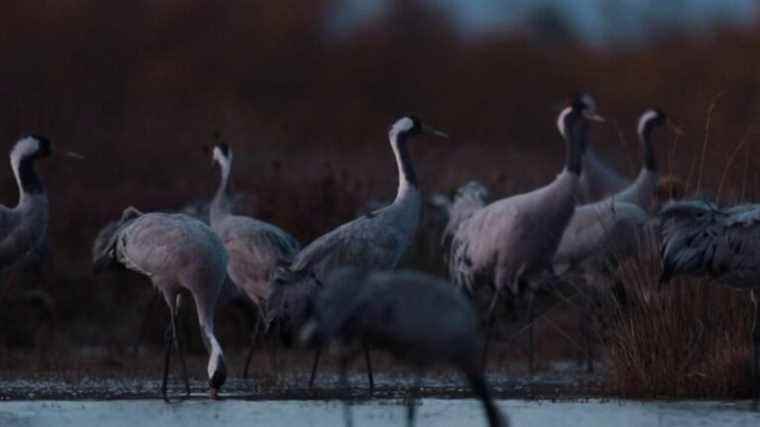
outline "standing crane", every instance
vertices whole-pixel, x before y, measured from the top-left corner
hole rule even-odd
[[[396,120],[390,128],[388,135],[396,161],[398,174],[398,186],[395,200],[389,205],[344,224],[315,240],[298,253],[289,267],[280,269],[272,286],[272,291],[268,299],[268,325],[275,321],[282,332],[297,333],[308,317],[311,298],[330,273],[338,268],[350,266],[367,269],[392,269],[396,267],[401,257],[413,240],[420,221],[423,203],[412,162],[408,152],[408,145],[414,137],[425,134],[447,137],[447,135],[426,125],[415,116],[407,115]],[[313,384],[321,353],[319,347],[316,352],[309,386]],[[371,391],[374,386],[369,355],[365,352]]]
[[[651,108],[646,110],[640,115],[637,126],[637,136],[642,150],[643,160],[641,169],[636,179],[632,181],[624,177],[612,167],[606,164],[594,150],[592,146],[587,147],[583,159],[583,173],[581,174],[579,195],[582,202],[591,203],[613,195],[619,201],[635,204],[645,211],[650,212],[655,194],[657,190],[660,176],[656,152],[653,142],[653,134],[656,129],[666,125],[678,136],[683,133],[661,109]],[[587,94],[585,96],[593,103],[593,98]]]
[[[250,347],[243,372],[243,378],[247,377],[256,339],[265,317],[266,300],[274,273],[277,265],[290,262],[301,247],[299,242],[292,236],[276,226],[247,216],[236,215],[231,212],[232,200],[230,185],[230,178],[233,156],[232,150],[225,144],[219,143],[212,148],[213,161],[221,168],[221,178],[219,186],[210,207],[210,223],[212,229],[222,241],[229,255],[229,262],[227,266],[227,272],[231,280],[248,298],[256,307],[258,316],[253,330]]]
[[[36,161],[51,156],[52,148],[50,141],[42,136],[30,135],[17,140],[10,153],[10,161],[19,192],[19,199],[17,205],[11,208],[0,205],[0,272],[12,271],[19,268],[33,260],[40,260],[42,255],[48,250],[48,239],[47,235],[49,216],[49,208],[47,192],[43,182],[37,174],[34,167]]]
[[[502,291],[510,291],[513,296],[520,296],[524,290],[528,298],[530,366],[533,358],[533,289],[531,284],[540,273],[551,269],[554,256],[563,233],[575,210],[588,120],[604,120],[594,111],[594,104],[584,96],[576,96],[558,117],[558,126],[566,141],[567,150],[564,170],[550,184],[533,191],[499,200],[475,212],[458,227],[451,244],[449,263],[450,276],[458,286],[463,287],[473,296],[477,287],[488,286],[494,291],[486,316],[487,322],[487,335],[484,352],[484,363],[494,318],[494,311]],[[523,285],[529,285],[525,290]]]
[[[226,380],[226,370],[222,348],[214,333],[214,323],[216,303],[225,280],[228,256],[224,245],[211,229],[202,222],[184,214],[144,213],[130,206],[124,212],[118,224],[104,231],[110,234],[98,236],[93,255],[95,273],[112,268],[125,268],[139,273],[149,278],[153,284],[162,294],[169,309],[169,325],[167,329],[163,377],[161,392],[164,399],[168,402],[167,383],[172,350],[176,349],[179,354],[187,396],[190,392],[189,381],[183,352],[178,332],[177,317],[179,311],[182,291],[188,291],[194,299],[203,342],[209,354],[207,369],[211,398],[216,399],[220,388]]]

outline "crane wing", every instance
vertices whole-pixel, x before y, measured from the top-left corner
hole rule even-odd
[[[310,244],[299,253],[291,267],[294,272],[310,271],[321,280],[326,279],[325,275],[336,268],[350,266],[372,269],[382,269],[393,268],[398,261],[404,242],[403,236],[390,227],[383,227],[380,215],[368,215],[345,224],[322,236]]]
[[[290,263],[298,250],[300,245],[294,238],[275,226],[252,218],[235,216],[230,218],[215,228],[228,252],[231,260],[236,260],[228,263],[228,271],[234,283],[255,293],[260,300],[265,299],[269,283],[277,265],[283,263]]]
[[[760,233],[760,205],[740,205],[723,211],[710,203],[699,201],[689,201],[672,203],[664,208],[659,214],[662,224],[663,245],[661,250],[663,266],[661,281],[668,281],[671,277],[681,274],[707,274],[719,279],[728,285],[739,287],[757,286],[757,281],[760,276],[760,248],[757,244]]]

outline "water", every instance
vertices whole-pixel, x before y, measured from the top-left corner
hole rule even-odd
[[[63,426],[137,427],[138,423],[171,427],[220,426],[243,426],[330,427],[343,425],[343,405],[338,401],[260,401],[226,400],[220,402],[199,399],[170,404],[157,400],[78,401],[14,401],[0,403],[0,426],[10,427]],[[756,427],[760,425],[760,413],[750,402],[648,402],[591,400],[557,402],[543,401],[499,400],[499,406],[509,417],[513,426],[523,427],[538,426],[612,426],[616,427],[657,426],[669,427],[696,426],[704,427],[719,426]],[[471,399],[445,399],[427,398],[421,400],[418,409],[417,426],[451,427],[486,425],[479,402]],[[405,408],[400,400],[371,400],[353,405],[355,426],[405,426]]]

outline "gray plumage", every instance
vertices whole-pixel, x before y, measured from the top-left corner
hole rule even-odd
[[[216,304],[225,279],[225,271],[228,259],[227,253],[222,243],[209,227],[200,221],[183,214],[143,213],[131,207],[125,210],[119,222],[103,230],[96,240],[94,247],[94,263],[96,272],[111,267],[120,266],[147,276],[161,293],[170,310],[171,328],[175,345],[180,349],[175,323],[178,306],[178,298],[182,289],[188,290],[194,299],[203,342],[210,355],[208,366],[209,383],[213,398],[226,379],[226,372],[222,350],[214,332],[214,321]],[[165,381],[162,391],[166,397]],[[168,367],[168,355],[164,377]]]
[[[715,278],[725,285],[740,288],[760,288],[760,219],[760,205],[746,204],[722,210],[712,203],[700,201],[669,202],[658,215],[661,222],[662,243],[663,281],[679,275],[708,275]]]
[[[210,223],[212,229],[222,241],[229,255],[227,271],[231,279],[262,312],[267,298],[272,277],[277,265],[289,263],[300,248],[299,242],[292,236],[276,226],[250,217],[232,214],[231,209],[233,201],[230,190],[230,178],[233,156],[232,152],[224,143],[213,147],[213,158],[221,170],[221,181],[210,208]]]
[[[752,361],[751,366],[753,389],[755,398],[760,398],[760,304],[757,293],[760,288],[760,219],[760,204],[748,204],[722,209],[711,203],[702,201],[669,202],[658,215],[661,222],[662,245],[661,252],[663,270],[660,279],[661,284],[667,282],[672,278],[681,275],[708,275],[725,286],[750,290],[750,296],[754,307],[752,337]]]
[[[210,215],[212,200],[198,198],[191,201],[174,210],[174,212],[185,214],[200,220],[207,224],[210,224]],[[240,193],[236,193],[229,196],[231,200],[230,201],[231,212],[237,214],[247,211],[252,202],[250,201],[251,197],[248,195]]]
[[[452,202],[447,206],[448,220],[445,228],[441,237],[441,246],[445,257],[447,258],[450,247],[455,234],[461,223],[473,215],[474,212],[486,206],[490,197],[490,193],[485,185],[477,181],[470,181],[458,188]]]
[[[554,258],[555,271],[570,268],[598,255],[604,255],[608,254],[619,257],[631,254],[637,249],[639,234],[648,220],[646,212],[635,204],[619,201],[614,196],[598,202],[576,207],[575,211],[562,236]]]
[[[490,286],[497,291],[494,297],[493,307],[500,291],[506,288],[518,295],[518,282],[551,268],[553,257],[563,233],[574,212],[583,150],[583,141],[587,123],[585,117],[591,107],[581,96],[561,112],[558,119],[568,150],[565,170],[551,183],[539,189],[497,201],[475,212],[458,227],[452,240],[449,263],[450,275],[455,282],[472,293],[476,286]]]
[[[340,226],[315,240],[298,253],[290,266],[279,273],[268,300],[268,321],[278,320],[281,328],[293,332],[300,329],[307,316],[307,300],[314,292],[319,282],[324,282],[329,274],[338,268],[350,266],[365,269],[392,269],[396,267],[404,252],[412,242],[419,223],[422,210],[422,198],[408,153],[407,145],[411,138],[429,129],[416,118],[409,116],[397,120],[389,129],[389,138],[396,160],[399,177],[399,182],[395,200],[389,205]]]
[[[654,130],[668,123],[668,118],[663,112],[657,109],[647,109],[640,116],[637,125],[637,136],[642,152],[643,160],[641,169],[635,180],[631,181],[620,174],[599,157],[592,147],[587,147],[587,151],[584,157],[584,169],[581,176],[579,194],[582,202],[589,203],[614,195],[616,200],[636,205],[646,211],[650,211],[659,180],[659,170],[654,146],[652,140]]]
[[[47,234],[49,217],[49,208],[47,192],[41,180],[37,175],[34,169],[35,161],[49,156],[51,152],[51,144],[46,138],[37,136],[28,136],[17,141],[10,153],[11,165],[19,191],[19,199],[17,205],[12,208],[0,205],[0,272],[25,268],[41,260],[47,252],[48,244]]]
[[[332,274],[316,299],[313,314],[302,332],[302,341],[323,344],[336,341],[347,347],[361,343],[368,343],[374,348],[383,349],[415,367],[419,378],[423,369],[436,364],[447,364],[455,367],[466,376],[473,390],[482,402],[491,426],[506,426],[507,422],[496,407],[490,395],[479,361],[480,347],[479,330],[472,306],[465,296],[445,281],[423,273],[411,271],[384,271],[368,273],[357,269],[344,269]],[[343,377],[351,355],[347,353],[341,363]],[[414,401],[410,405],[409,420],[414,418]]]
[[[617,172],[614,168],[609,166],[606,161],[597,154],[593,147],[590,145],[584,148],[584,153],[582,161],[582,171],[579,178],[578,191],[578,198],[580,203],[591,203],[602,199],[612,194],[618,193],[623,190],[630,184],[629,180]],[[587,93],[583,93],[579,95],[593,111],[598,107],[595,98]],[[558,121],[558,130],[566,139],[565,130]]]
[[[630,180],[622,175],[596,152],[592,146],[588,146],[583,159],[583,171],[580,177],[579,186],[579,201],[582,203],[592,203],[614,194],[618,193],[624,190],[631,184]]]
[[[575,98],[572,103],[561,112],[557,120],[561,135],[565,138],[567,149],[565,168],[553,182],[537,190],[500,200],[476,211],[457,228],[451,243],[449,262],[449,273],[453,281],[474,296],[477,287],[491,288],[493,295],[485,316],[488,326],[482,361],[485,365],[496,305],[503,293],[509,291],[509,297],[526,296],[528,306],[530,370],[533,366],[533,328],[534,294],[541,274],[552,269],[552,262],[560,240],[574,212],[586,132],[588,125],[587,119],[602,120],[593,109],[594,103],[582,95]]]
[[[210,207],[210,223],[212,229],[222,241],[229,255],[229,262],[227,266],[227,273],[232,282],[256,306],[257,320],[253,326],[251,346],[244,366],[243,377],[247,378],[255,342],[261,326],[266,322],[266,300],[269,294],[274,273],[278,265],[289,264],[300,248],[299,242],[292,236],[276,226],[247,216],[232,214],[233,199],[230,180],[234,152],[225,144],[216,144],[212,150],[213,161],[219,166],[221,173],[220,183]]]
[[[267,328],[275,322],[281,336],[288,338],[299,331],[308,317],[313,295],[330,274],[338,268],[353,267],[369,270],[395,268],[415,237],[422,212],[422,196],[417,186],[416,175],[408,153],[407,143],[416,135],[427,133],[445,137],[444,133],[431,129],[414,116],[405,116],[394,122],[389,131],[390,144],[395,156],[399,178],[396,199],[389,205],[349,222],[318,238],[299,252],[289,267],[280,269],[272,285],[272,291],[268,298]],[[370,390],[374,387],[368,349],[365,348]],[[321,352],[318,347],[309,385],[313,384]]]
[[[421,220],[414,241],[399,262],[399,266],[414,265],[421,269],[427,271],[438,271],[445,269],[440,246],[443,232],[448,222],[451,201],[447,195],[436,192],[425,198]],[[388,205],[392,201],[372,199],[356,211],[358,216],[367,215]]]
[[[636,179],[624,190],[619,193],[615,196],[617,200],[634,204],[647,211],[651,211],[652,206],[659,182],[659,170],[654,146],[652,141],[652,137],[654,130],[668,123],[668,118],[663,112],[657,109],[648,109],[642,113],[639,119],[637,127],[637,133],[640,145],[641,145],[643,158],[642,167]]]

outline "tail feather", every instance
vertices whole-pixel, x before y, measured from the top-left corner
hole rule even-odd
[[[709,231],[716,223],[716,215],[721,212],[712,204],[704,201],[690,201],[670,202],[658,214],[662,239],[660,254],[663,270],[659,279],[659,284],[664,284],[670,281],[673,277],[684,274],[696,274],[701,273],[708,269],[715,251],[714,239],[720,235]]]

